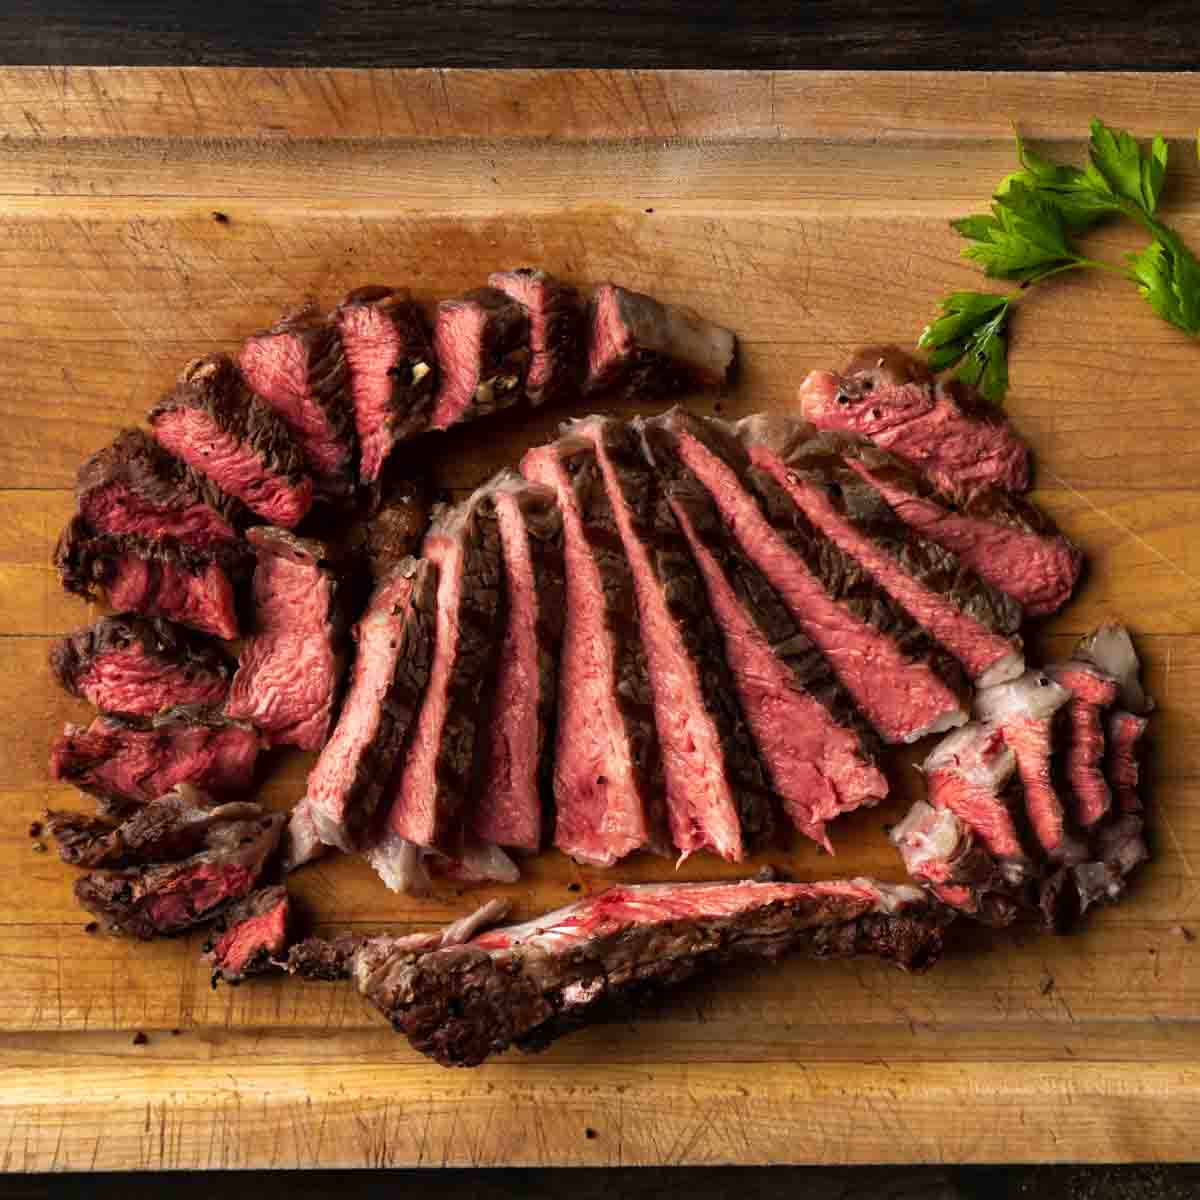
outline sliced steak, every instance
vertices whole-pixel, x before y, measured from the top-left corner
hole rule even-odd
[[[422,309],[402,290],[372,285],[351,291],[337,308],[336,319],[346,360],[360,450],[359,481],[368,486],[376,481],[393,446],[422,432],[428,425],[436,381],[436,362]]]
[[[206,956],[213,968],[212,981],[214,988],[218,981],[237,983],[251,976],[280,969],[287,953],[291,930],[291,913],[289,897],[285,885],[272,885],[253,892],[227,910],[219,919],[218,928],[206,950]]]
[[[890,840],[897,846],[910,876],[928,888],[942,902],[990,925],[1007,926],[1018,916],[1019,906],[1009,884],[986,849],[977,844],[973,830],[950,809],[934,807],[923,801],[917,801],[903,819],[889,831]]]
[[[108,931],[144,940],[177,933],[215,918],[230,904],[248,895],[262,874],[264,866],[277,847],[284,822],[284,814],[274,813],[220,827],[205,850],[177,863],[92,872],[76,882],[74,892],[81,905],[99,919]]]
[[[144,806],[118,824],[85,813],[69,811],[49,812],[46,827],[55,839],[63,862],[90,868],[141,865],[182,859],[227,841],[226,826],[236,822],[241,826],[265,815],[261,806],[251,802],[232,802],[221,804],[188,784],[179,784],[174,790]]]
[[[771,810],[766,779],[754,741],[741,710],[718,630],[710,614],[702,580],[634,431],[627,424],[600,416],[569,424],[567,432],[592,442],[633,578],[643,647],[652,693],[667,792],[667,808],[673,843],[683,856],[708,848],[730,861],[742,861],[748,848],[765,840],[771,829]]]
[[[1072,595],[1082,568],[1082,554],[1040,510],[1016,496],[994,488],[977,491],[965,504],[955,507],[907,464],[862,442],[847,440],[839,444],[850,467],[877,489],[899,518],[922,535],[956,554],[963,566],[1022,605],[1029,616],[1042,616],[1059,610]]]
[[[1027,873],[1030,865],[1011,806],[1011,786],[1017,775],[1018,760],[999,728],[972,721],[942,738],[921,765],[926,787],[928,803],[936,809],[951,811],[969,828],[984,848],[994,856],[1014,879]]]
[[[437,590],[437,569],[431,562],[409,559],[401,563],[376,589],[353,633],[357,647],[352,678],[337,725],[308,778],[303,805],[321,841],[350,852],[364,845],[380,799],[386,789],[420,705],[429,676]]]
[[[734,333],[705,320],[690,309],[663,304],[649,296],[605,282],[594,294],[588,312],[588,365],[585,389],[588,393],[619,391],[632,397],[655,399],[699,387],[720,387],[731,378],[736,358],[737,343]]]
[[[1068,727],[1065,775],[1074,802],[1073,817],[1085,831],[1108,815],[1112,807],[1112,795],[1102,769],[1105,753],[1105,736],[1103,713],[1116,699],[1118,685],[1112,677],[1091,664],[1078,660],[1046,667],[1045,674],[1073,694],[1065,709]]]
[[[529,360],[529,319],[523,306],[504,292],[491,287],[476,289],[460,297],[440,302],[432,339],[440,372],[430,423],[431,428],[443,430],[511,406],[522,399]]]
[[[221,704],[226,697],[234,667],[229,657],[219,646],[170,622],[124,614],[109,616],[54,643],[49,655],[51,671],[65,690],[88,701],[101,711],[147,716],[175,704]]]
[[[320,839],[310,804],[303,798],[294,805],[289,817],[282,841],[281,864],[284,870],[289,872],[320,858],[325,854],[327,847]]]
[[[681,462],[674,435],[661,417],[638,422],[642,442],[701,575],[739,700],[773,787],[795,828],[830,850],[825,824],[841,814],[880,801],[888,792],[887,780],[873,762],[878,742],[824,656],[796,624],[786,606],[728,532],[708,492]]]
[[[638,626],[634,583],[592,443],[574,436],[527,452],[520,467],[525,477],[554,489],[562,517],[566,585],[565,624],[559,666],[559,693],[553,785],[556,808],[555,845],[576,860],[607,867],[643,846],[667,850],[665,801],[652,698]]]
[[[378,511],[371,515],[365,526],[365,547],[373,580],[378,584],[405,559],[417,553],[429,525],[434,499],[434,491],[428,476],[418,475],[400,480],[390,488]]]
[[[243,644],[239,666],[231,687],[225,711],[232,718],[251,721],[262,731],[266,745],[290,744],[310,751],[323,746],[331,723],[342,664],[338,581],[329,566],[325,544],[309,539],[298,538],[285,530],[259,526],[248,532],[258,558],[254,576],[254,623]]]
[[[772,959],[797,948],[819,957],[874,954],[913,970],[925,969],[938,958],[947,915],[915,888],[855,881],[811,884],[757,883],[677,884],[619,887],[521,925],[487,931],[458,946],[428,949],[410,939],[372,938],[354,954],[352,975],[358,988],[416,1048],[446,1066],[473,1066],[514,1043],[526,1050],[541,1049],[568,1032],[604,1016],[607,1009],[636,1005],[650,994],[735,959]]]
[[[244,792],[250,788],[260,743],[257,732],[246,724],[230,721],[213,710],[180,707],[146,718],[99,716],[88,726],[67,725],[51,749],[50,776],[99,797],[104,811],[118,811],[132,804],[147,804],[185,782],[203,790],[221,795]]]
[[[90,457],[77,472],[76,493],[80,513],[92,531],[99,534],[131,534],[150,539],[173,537],[183,544],[203,550],[237,546],[240,532],[251,521],[251,514],[241,502],[226,494],[211,480],[171,455],[142,429],[126,429],[111,444]]]
[[[814,370],[801,385],[799,398],[802,415],[820,429],[863,436],[918,467],[939,491],[964,500],[985,487],[1023,493],[1028,488],[1030,475],[1029,450],[997,407],[986,402],[977,392],[954,379],[935,380],[923,364],[892,345],[859,350],[842,374]]]
[[[174,391],[152,409],[148,417],[158,443],[268,521],[291,529],[308,513],[312,502],[313,484],[300,449],[276,411],[250,392],[233,361],[224,355],[209,355],[187,365]]]
[[[894,601],[879,589],[865,571],[817,531],[770,475],[755,468],[744,448],[726,428],[675,409],[662,418],[675,435],[681,459],[709,491],[738,544],[774,587],[803,631],[826,656],[866,717],[888,742],[908,742],[962,723],[967,717],[954,691],[962,682],[956,665]]]
[[[1131,713],[1145,715],[1154,709],[1154,701],[1144,690],[1140,681],[1141,664],[1127,629],[1121,625],[1110,622],[1080,640],[1073,653],[1073,658],[1090,663],[1116,680],[1118,687],[1117,703]]]
[[[239,636],[235,591],[237,565],[222,556],[183,545],[171,537],[152,540],[132,534],[95,535],[78,513],[61,534],[53,559],[64,589],[90,600],[102,590],[111,608],[166,618],[227,640]]]
[[[557,673],[565,606],[562,524],[554,490],[504,471],[485,487],[495,501],[503,559],[505,626],[490,699],[491,713],[481,738],[481,766],[471,809],[470,828],[482,842],[536,852],[543,843],[543,797],[551,792],[553,725],[557,699]]]
[[[1121,813],[1140,812],[1143,806],[1138,790],[1140,772],[1139,751],[1149,723],[1147,718],[1119,709],[1108,715],[1106,729],[1107,750],[1104,765],[1104,774],[1112,791],[1115,810]]]
[[[331,499],[344,500],[352,494],[356,480],[354,417],[348,389],[347,367],[336,320],[319,313],[313,303],[286,314],[269,329],[248,338],[239,355],[239,367],[249,387],[275,410],[302,450],[318,492]]]
[[[438,569],[435,639],[430,676],[406,753],[390,788],[386,834],[417,845],[454,853],[461,838],[472,768],[482,694],[498,632],[501,585],[501,556],[494,499],[484,494],[444,511],[431,527],[424,546],[425,555]]]
[[[743,420],[735,427],[756,466],[773,477],[818,531],[866,569],[873,579],[960,661],[969,678],[980,688],[1020,676],[1025,666],[1018,631],[1022,615],[1020,605],[963,566],[953,552],[925,538],[900,521],[877,490],[848,467],[837,451],[837,439],[815,436],[812,426],[789,417],[761,415]]]
[[[1001,730],[1005,742],[1016,756],[1018,773],[1024,793],[1024,804],[1034,833],[1044,852],[1053,860],[1078,861],[1085,856],[1085,849],[1067,833],[1063,801],[1054,783],[1052,764],[1052,733],[1055,713],[1070,701],[1071,693],[1041,672],[1032,670],[1018,679],[978,692],[975,698],[975,717]]]
[[[583,378],[585,329],[581,301],[577,291],[544,271],[524,268],[489,275],[488,286],[502,291],[520,303],[528,314],[530,358],[525,384],[526,396],[532,406],[565,402],[577,392]]]

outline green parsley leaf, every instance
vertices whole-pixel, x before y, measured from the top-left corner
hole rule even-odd
[[[1057,208],[1067,229],[1074,232],[1082,231],[1119,211],[1111,200],[1099,194],[1090,186],[1082,169],[1071,165],[1060,165],[1043,158],[1030,149],[1018,132],[1015,136],[1017,155],[1023,169],[1008,176],[1001,182],[997,195],[1004,195],[1015,182],[1037,190],[1043,199]]]
[[[1089,152],[1089,165],[1084,174],[1089,187],[1100,196],[1108,195],[1135,205],[1146,217],[1153,217],[1163,187],[1168,157],[1168,147],[1161,135],[1155,137],[1148,153],[1144,154],[1133,137],[1125,130],[1113,130],[1097,119],[1091,122],[1091,138]]]
[[[1075,260],[1077,256],[1068,243],[1061,213],[1034,189],[1015,180],[1002,195],[997,195],[992,206],[992,216],[974,216],[952,223],[957,231],[975,243],[962,251],[963,257],[979,262],[988,276],[1026,280],[1048,268]]]
[[[1129,255],[1129,262],[1140,293],[1160,317],[1193,336],[1200,336],[1200,262],[1174,234],[1153,240],[1141,253]]]
[[[917,347],[929,350],[928,363],[931,370],[937,372],[959,363],[957,377],[967,383],[978,387],[984,396],[993,403],[1001,403],[1007,389],[1008,380],[1006,362],[1007,344],[1006,329],[1011,302],[1010,298],[996,293],[957,292],[946,298],[941,305],[942,315],[924,329]]]

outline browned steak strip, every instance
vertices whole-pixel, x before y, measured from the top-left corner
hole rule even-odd
[[[580,297],[576,290],[543,271],[523,268],[512,271],[494,273],[489,278],[489,286],[503,291],[521,304],[529,315],[529,339],[531,356],[525,386],[526,394],[532,406],[564,402],[571,398],[582,382],[584,367],[584,324]]]
[[[206,949],[206,956],[213,966],[212,981],[214,988],[219,981],[237,983],[251,976],[280,969],[290,941],[291,927],[290,901],[285,885],[275,885],[259,889],[235,904],[222,915]]]

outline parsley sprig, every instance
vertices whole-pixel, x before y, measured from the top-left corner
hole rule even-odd
[[[962,256],[979,264],[987,277],[1017,281],[1020,289],[1012,293],[956,292],[942,301],[940,315],[924,329],[917,345],[930,351],[929,362],[935,371],[957,366],[956,374],[996,404],[1002,401],[1008,386],[1007,357],[1009,328],[1015,307],[1030,288],[1068,270],[1093,269],[1115,274],[1137,285],[1140,294],[1161,317],[1192,336],[1200,338],[1200,263],[1175,231],[1156,216],[1166,174],[1169,147],[1160,135],[1144,151],[1130,134],[1093,119],[1087,167],[1057,164],[1036,154],[1017,134],[1016,147],[1020,169],[1006,177],[997,189],[989,213],[972,215],[951,223],[969,243]],[[1151,234],[1148,245],[1119,265],[1081,255],[1073,238],[1102,221],[1122,218],[1138,222]]]

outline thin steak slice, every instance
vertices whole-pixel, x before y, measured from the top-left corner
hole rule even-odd
[[[1052,761],[1052,732],[1055,713],[1070,701],[1071,693],[1040,671],[1031,670],[1018,679],[976,693],[974,705],[975,717],[1001,730],[1005,742],[1016,756],[1018,773],[1023,788],[1025,808],[1034,833],[1044,852],[1053,860],[1071,863],[1085,857],[1085,849],[1068,834],[1065,824],[1064,805],[1053,780]]]
[[[303,803],[321,841],[350,852],[363,846],[382,795],[386,788],[418,710],[428,679],[432,654],[438,571],[432,562],[409,558],[396,567],[375,590],[353,633],[357,648],[351,682],[336,726],[308,779]]]
[[[1140,681],[1141,665],[1127,628],[1112,622],[1099,628],[1079,641],[1072,657],[1090,663],[1116,680],[1118,687],[1117,701],[1122,708],[1134,714],[1146,715],[1154,709],[1154,701],[1145,691]]]
[[[179,784],[169,793],[140,808],[119,824],[78,811],[49,812],[46,824],[48,832],[56,839],[62,861],[87,868],[140,865],[183,859],[226,839],[225,825],[252,821],[264,815],[263,807],[253,802],[231,802],[222,804],[188,784]]]
[[[925,781],[928,803],[936,809],[950,810],[969,828],[985,849],[997,859],[1014,880],[1026,874],[1030,865],[1010,804],[1011,785],[1017,776],[1017,758],[1000,729],[973,720],[941,739],[921,765]]]
[[[61,534],[53,559],[64,589],[90,600],[102,590],[111,608],[166,618],[228,640],[240,636],[235,596],[239,565],[225,556],[199,550],[167,537],[153,540],[130,534],[94,535],[81,515],[76,514]]]
[[[940,491],[964,501],[984,487],[1022,493],[1029,487],[1029,451],[999,409],[955,379],[934,379],[926,366],[895,346],[860,349],[842,374],[815,370],[803,381],[799,393],[801,414],[819,429],[863,436],[918,467]]]
[[[710,614],[702,582],[684,538],[641,450],[638,438],[629,425],[601,416],[570,423],[567,432],[592,442],[632,574],[664,768],[671,838],[683,857],[708,848],[730,861],[742,861],[749,846],[764,841],[771,829],[771,810],[766,779],[755,745],[740,708],[720,637]]]
[[[889,831],[889,838],[899,850],[909,875],[931,891],[939,900],[989,925],[1000,926],[1011,924],[1020,909],[1009,884],[986,849],[977,844],[972,828],[949,808],[936,808],[923,801],[917,801],[906,816]]]
[[[187,364],[175,389],[147,415],[155,436],[161,445],[268,521],[289,528],[295,527],[311,508],[313,487],[302,452],[276,411],[249,390],[232,360],[227,355],[209,355]]]
[[[565,402],[577,391],[582,381],[584,362],[584,327],[581,301],[577,291],[544,271],[523,268],[489,275],[488,286],[502,291],[520,303],[529,315],[529,342],[531,355],[525,385],[526,396],[532,406]]]
[[[360,450],[359,481],[366,486],[375,483],[394,445],[424,431],[428,424],[436,381],[436,362],[422,310],[403,290],[371,285],[349,292],[335,313],[346,360]]]
[[[524,477],[553,488],[563,520],[566,608],[562,649],[559,660],[559,692],[553,788],[556,810],[555,845],[576,860],[607,867],[643,846],[666,850],[668,844],[661,764],[651,694],[639,631],[634,584],[592,444],[573,436],[529,451],[520,464]]]
[[[482,736],[482,761],[471,812],[470,827],[481,842],[536,851],[543,842],[543,796],[551,792],[553,725],[557,700],[558,660],[564,622],[565,592],[561,519],[554,491],[506,470],[485,485],[495,501],[504,567],[505,625],[491,696],[491,714]]]
[[[529,319],[523,306],[504,292],[491,287],[476,289],[460,297],[440,302],[432,339],[439,367],[438,389],[434,400],[430,428],[443,430],[514,405],[522,398],[529,359]]]
[[[619,391],[633,397],[654,399],[699,387],[718,387],[729,381],[733,372],[738,347],[734,333],[705,320],[688,308],[663,304],[649,296],[607,282],[598,288],[588,309],[588,366],[585,389],[588,393]]]
[[[343,664],[340,647],[342,633],[337,579],[327,563],[327,550],[322,542],[297,537],[286,530],[262,526],[251,529],[247,535],[259,558],[254,573],[254,623],[243,644],[239,667],[231,685],[225,713],[232,718],[251,721],[262,731],[266,745],[290,744],[310,751],[323,746],[331,723],[338,682]]]
[[[213,967],[212,981],[214,988],[219,981],[237,983],[251,976],[281,969],[291,938],[291,913],[289,897],[285,885],[273,885],[256,890],[223,913],[206,951],[206,957]]]
[[[1109,714],[1106,729],[1106,757],[1104,763],[1104,773],[1112,792],[1116,811],[1123,813],[1141,812],[1143,805],[1138,791],[1140,772],[1139,753],[1149,722],[1145,717],[1119,709]]]
[[[148,718],[98,716],[86,727],[68,724],[51,749],[50,772],[54,779],[99,797],[101,811],[118,812],[130,805],[147,804],[185,782],[217,795],[249,791],[260,744],[257,732],[246,724],[230,721],[214,711],[181,706]]]
[[[238,545],[239,534],[253,518],[242,502],[226,494],[212,481],[174,457],[142,429],[122,430],[113,443],[91,456],[79,469],[75,490],[80,514],[96,534],[134,534],[151,540],[166,536],[203,551]]]
[[[123,614],[107,617],[52,644],[49,659],[52,673],[67,692],[86,699],[101,711],[147,716],[175,704],[222,704],[235,666],[219,645],[168,622]]]
[[[826,822],[858,807],[874,805],[888,793],[887,781],[874,762],[878,741],[828,663],[799,627],[769,583],[731,538],[708,492],[681,462],[674,435],[661,417],[637,422],[643,444],[702,577],[709,604],[723,638],[724,650],[740,703],[773,786],[795,828],[831,851],[825,828]]]
[[[1102,770],[1105,752],[1104,710],[1112,706],[1118,691],[1117,682],[1105,672],[1081,660],[1047,666],[1044,673],[1073,694],[1065,709],[1068,729],[1065,774],[1074,803],[1073,815],[1078,825],[1087,831],[1112,810],[1112,793]]]
[[[76,882],[74,892],[81,905],[99,919],[108,931],[144,940],[178,933],[217,917],[226,907],[250,893],[278,844],[285,818],[283,813],[273,813],[218,828],[206,849],[177,863],[92,872]]]
[[[367,857],[388,882],[387,859],[409,852],[399,843],[405,842],[454,854],[461,844],[483,691],[499,629],[501,557],[494,499],[483,493],[444,511],[434,522],[424,544],[425,555],[438,569],[434,650],[429,680],[406,753],[390,785],[385,829],[381,842]]]
[[[887,742],[909,742],[963,723],[967,717],[953,689],[961,683],[957,667],[916,623],[886,595],[856,563],[818,533],[771,476],[754,468],[744,448],[727,428],[674,409],[662,419],[675,435],[681,460],[707,488],[732,535],[785,602],[800,627],[828,659],[866,717]]]
[[[816,436],[812,426],[790,417],[762,414],[740,421],[735,427],[756,466],[770,474],[804,513],[816,529],[866,569],[875,581],[956,657],[975,686],[984,687],[1019,676],[1025,667],[1018,631],[1021,619],[1021,606],[962,566],[954,553],[921,536],[898,519],[876,488],[850,470],[837,451],[837,439]]]
[[[249,338],[239,354],[239,366],[249,387],[276,411],[302,450],[319,493],[333,499],[344,499],[352,493],[355,483],[355,452],[354,419],[347,391],[347,367],[336,320],[320,314],[312,303],[286,314],[269,329]]]
[[[800,884],[751,882],[617,887],[527,923],[483,932],[464,944],[429,950],[410,939],[370,939],[355,953],[351,973],[358,988],[416,1048],[446,1066],[472,1066],[515,1043],[525,1050],[540,1050],[568,1032],[603,1017],[607,1008],[634,1005],[648,994],[736,959],[774,959],[797,948],[820,958],[872,953],[907,969],[922,970],[937,960],[948,915],[915,888],[858,881]]]
[[[958,508],[940,494],[908,464],[863,442],[846,439],[838,444],[849,466],[877,489],[899,518],[922,535],[956,554],[963,566],[1022,605],[1029,616],[1043,616],[1059,610],[1071,596],[1082,569],[1082,554],[1053,524],[1049,517],[1021,498],[997,488],[980,490]]]

